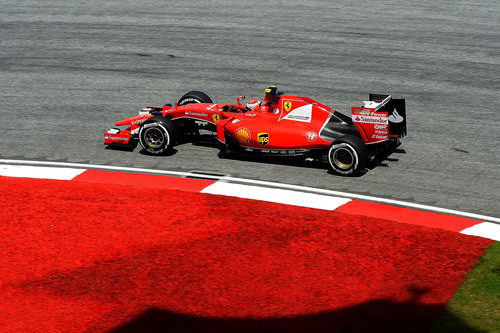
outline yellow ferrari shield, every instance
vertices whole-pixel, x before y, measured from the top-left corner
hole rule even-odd
[[[292,102],[290,101],[285,101],[284,103],[284,107],[287,112],[291,110],[290,109],[292,108]]]
[[[216,124],[220,119],[220,115],[218,114],[213,114],[213,120]]]

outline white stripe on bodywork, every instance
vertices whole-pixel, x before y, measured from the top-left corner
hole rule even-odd
[[[304,105],[294,109],[281,119],[293,120],[294,121],[306,122],[310,123],[311,122],[312,114],[312,104],[308,104]]]
[[[0,165],[0,176],[28,178],[50,179],[63,180],[70,180],[87,170],[85,169],[61,168],[51,167],[28,166],[16,165]]]
[[[500,241],[500,225],[493,223],[487,222],[483,222],[463,230],[460,233],[468,235],[472,235],[490,239],[497,241]]]
[[[217,182],[202,190],[201,193],[215,194],[219,195],[232,196],[243,198],[298,206],[312,208],[327,210],[334,210],[352,200],[351,199],[301,192],[274,188],[270,188],[222,182]]]

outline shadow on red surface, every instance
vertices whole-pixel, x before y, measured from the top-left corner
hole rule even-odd
[[[431,328],[431,324],[445,309],[443,305],[423,305],[418,302],[419,295],[426,292],[423,290],[412,290],[415,298],[406,302],[395,302],[382,299],[371,301],[336,311],[291,317],[258,319],[259,318],[205,318],[181,314],[156,308],[151,308],[145,311],[131,321],[112,330],[113,333],[132,332],[428,332]],[[455,317],[455,323],[460,332],[479,332]]]

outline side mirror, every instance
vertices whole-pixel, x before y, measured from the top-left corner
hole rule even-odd
[[[238,98],[237,96],[237,101],[238,107],[243,108],[243,104],[242,106],[241,101],[245,99],[245,96],[239,96]]]

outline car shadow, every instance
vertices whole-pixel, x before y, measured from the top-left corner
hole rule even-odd
[[[285,332],[428,332],[432,328],[434,332],[446,332],[450,331],[467,332],[479,332],[446,310],[444,305],[422,304],[419,300],[426,290],[411,290],[413,296],[410,300],[401,302],[385,299],[377,299],[353,306],[333,311],[306,315],[270,318],[210,318],[178,313],[154,307],[148,309],[129,321],[111,330],[113,333],[129,332]],[[433,325],[442,314],[446,314],[448,321],[454,327],[447,327],[446,323],[433,327]]]
[[[406,154],[406,151],[404,149],[398,148],[394,148],[388,149],[375,156],[370,162],[368,166],[368,170],[372,170],[378,167],[383,167],[387,168],[391,166],[385,162],[398,162],[399,160],[400,159],[391,155],[396,154]]]
[[[106,148],[104,149],[108,150],[125,151],[131,152],[135,150],[136,146],[114,145],[108,145],[104,147]]]
[[[141,148],[139,152],[139,154],[147,156],[152,156],[165,157],[172,156],[176,154],[177,154],[178,150],[174,148],[171,149],[163,153],[158,155],[154,155],[147,153],[147,151],[145,149]]]
[[[219,152],[218,157],[222,159],[234,160],[252,162],[274,165],[280,165],[300,167],[318,169],[326,169],[327,165],[326,160],[322,159],[307,160],[303,157],[298,157],[286,156],[280,157],[270,156],[254,155],[250,154],[229,153],[225,153]]]

